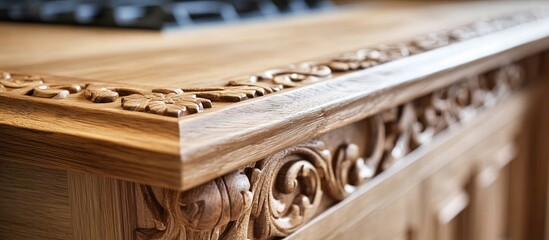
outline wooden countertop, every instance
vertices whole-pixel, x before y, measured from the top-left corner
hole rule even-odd
[[[0,24],[0,31],[4,33],[1,40],[2,50],[0,61],[3,70],[19,71],[85,78],[111,82],[138,84],[162,87],[171,87],[175,85],[194,86],[218,86],[225,83],[228,79],[294,63],[322,58],[362,48],[412,39],[423,33],[446,29],[478,20],[520,11],[541,4],[517,2],[505,3],[482,2],[463,4],[377,4],[360,8],[352,7],[336,11],[295,17],[279,20],[257,22],[234,26],[222,26],[163,33],[146,31],[21,24]]]
[[[485,19],[502,19],[549,5],[541,2],[511,3],[484,2],[480,3],[426,4],[378,4],[274,21],[258,22],[235,26],[224,26],[165,33],[126,30],[1,23],[0,30],[4,33],[0,41],[0,70],[13,73],[13,78],[21,77],[15,73],[31,74],[45,83],[47,92],[32,88],[4,86],[9,91],[0,94],[0,128],[2,149],[0,156],[16,161],[86,171],[169,188],[186,190],[293,145],[355,121],[466,77],[467,70],[486,70],[548,47],[549,20],[536,11],[537,18],[522,22],[516,19],[513,24],[476,36],[446,44],[435,41],[432,49],[417,49],[406,44],[419,37],[448,30],[454,30]],[[186,101],[187,111],[173,111],[166,107],[159,112],[165,115],[185,115],[178,118],[147,113],[153,110],[144,107],[150,99],[123,99],[124,92],[149,94],[155,88],[163,88],[163,107],[169,90],[177,94],[182,90],[213,101],[202,100],[203,112],[190,115],[189,106],[198,106],[195,99]],[[361,70],[350,70],[333,62],[342,53],[357,54],[356,49],[379,48],[380,44],[399,46],[400,55]],[[269,69],[284,69],[273,73],[284,77],[266,87],[251,84],[204,96],[204,87],[225,88],[229,80],[248,81],[251,75],[264,77],[274,72]],[[278,85],[285,85],[282,91],[244,101],[242,96],[275,89]],[[287,66],[315,60],[302,67],[303,76],[294,76]],[[107,96],[108,103],[91,103],[106,93],[117,92],[117,97]],[[66,84],[79,85],[78,93],[68,95]]]

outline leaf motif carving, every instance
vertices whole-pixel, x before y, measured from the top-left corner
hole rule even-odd
[[[93,84],[89,84],[84,92],[85,98],[95,103],[107,103],[116,101],[120,96],[127,96],[133,94],[144,94],[144,90],[135,88],[123,87],[107,87]]]
[[[241,86],[256,87],[261,88],[263,89],[265,93],[272,93],[277,92],[283,90],[284,86],[280,84],[276,84],[265,82],[260,81],[260,78],[256,76],[252,76],[245,80],[233,80],[228,82],[228,86]]]
[[[430,50],[448,45],[452,42],[451,34],[447,32],[434,32],[415,38],[412,43],[419,48],[423,50]]]
[[[65,98],[70,94],[77,93],[81,91],[82,90],[82,86],[81,85],[73,84],[63,84],[59,85],[41,85],[37,86],[32,89],[32,96],[44,98],[54,98],[61,99]]]
[[[239,102],[248,99],[263,96],[267,94],[267,92],[264,87],[250,86],[228,86],[224,87],[217,87],[183,88],[183,92],[188,92],[194,94],[198,97],[205,98],[215,102]]]
[[[6,88],[22,88],[35,86],[40,85],[44,83],[43,79],[41,77],[32,75],[24,74],[16,74],[7,72],[3,72],[2,74],[2,78],[0,80],[0,85],[2,85]]]
[[[197,113],[202,111],[206,108],[211,108],[212,106],[211,101],[207,99],[196,97],[196,95],[190,94],[184,94],[170,93],[166,94],[160,93],[153,93],[151,94],[134,94],[122,98],[121,105],[123,109],[132,111],[145,112],[161,115],[177,117],[180,117],[185,115]]]
[[[206,98],[216,102],[237,102],[252,98],[263,96],[270,93],[280,91],[285,87],[295,87],[305,83],[314,82],[331,76],[331,70],[326,66],[319,66],[305,63],[295,66],[293,66],[288,69],[275,69],[266,71],[261,75],[253,75],[242,80],[233,80],[228,82],[227,86],[223,87],[206,87],[182,88],[183,91],[195,94],[199,97]]]
[[[324,65],[319,65],[312,63],[306,63],[308,62],[292,66],[288,69],[276,69],[265,71],[261,77],[266,80],[271,80],[273,83],[285,86],[286,87],[295,87],[299,86],[303,84],[314,82],[324,79],[329,78],[332,73],[329,67]]]
[[[80,92],[82,90],[82,86],[77,84],[45,84],[43,78],[39,76],[24,74],[15,73],[3,72],[0,81],[0,92],[4,92],[8,91],[8,88],[12,90],[10,92],[23,95],[26,95],[44,98],[55,98],[59,99],[66,98],[69,94],[74,93]]]

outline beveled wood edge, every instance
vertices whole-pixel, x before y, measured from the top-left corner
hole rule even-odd
[[[106,107],[139,112],[144,112],[173,117],[181,117],[202,112],[212,107],[212,102],[238,102],[278,92],[284,89],[304,86],[321,81],[329,80],[347,73],[370,68],[457,43],[480,37],[518,26],[546,19],[549,14],[549,9],[543,8],[534,8],[527,11],[520,11],[439,31],[435,31],[420,35],[412,39],[372,46],[340,54],[336,56],[289,65],[285,67],[266,70],[262,72],[229,80],[224,86],[202,87],[175,86],[159,88],[125,84],[113,84],[63,77],[42,76],[29,73],[15,73],[4,71],[0,77],[0,93],[31,96],[48,99],[73,99],[67,104],[76,104],[74,100],[84,98],[90,102],[97,103],[110,103],[119,102],[118,107],[111,104]]]
[[[43,152],[40,160],[12,147],[2,155],[35,164],[90,172],[163,187],[184,190],[193,187],[304,140],[308,139],[404,102],[417,95],[449,84],[463,77],[466,71],[479,72],[547,47],[544,39],[549,35],[547,27],[548,20],[538,20],[486,35],[434,49],[427,52],[397,60],[350,74],[338,74],[335,78],[306,85],[293,90],[211,111],[177,120],[151,114],[134,113],[117,109],[101,108],[31,97],[5,94],[0,97],[5,103],[14,104],[15,108],[4,108],[0,111],[11,119],[2,119],[2,126],[16,136],[18,131],[25,131],[33,134],[22,134],[31,147],[37,141],[64,141],[62,152],[68,153],[67,149],[74,149],[69,158],[60,159],[49,152]],[[423,61],[423,68],[428,60],[438,63],[435,59],[448,56],[457,52],[463,56],[463,51],[471,54],[457,64],[442,66],[436,71],[429,71],[413,76],[401,71],[408,64]],[[120,127],[120,136],[131,136],[130,140],[113,136],[107,128],[95,131],[105,137],[90,136],[78,129],[82,126],[88,129],[98,126],[111,126],[115,123],[127,122],[129,126]],[[53,80],[53,84],[39,91],[25,92],[52,97],[71,97],[70,89]],[[85,115],[93,115],[90,120],[77,113],[67,118],[68,122],[53,131],[28,118],[43,119],[51,126],[59,124],[56,118],[60,111],[75,112]],[[78,80],[77,84],[84,87],[103,85],[107,91],[107,100],[120,84],[101,83],[94,81]],[[125,153],[121,158],[98,154],[93,145],[104,145],[105,153],[114,148]],[[159,89],[158,94],[178,94],[177,89]],[[94,143],[78,149],[72,143],[77,141]],[[225,123],[234,124],[230,132],[217,128]],[[149,145],[153,140],[161,142],[161,152],[158,156],[157,144]],[[307,95],[307,102],[300,103],[293,100]],[[479,64],[474,61],[490,57],[494,59]],[[133,86],[123,86],[129,88],[135,87],[153,91],[153,87]],[[135,169],[128,172],[120,171],[125,165]],[[434,82],[441,74],[446,74],[443,81]],[[297,129],[306,134],[302,135],[291,134]],[[111,169],[107,165],[113,163],[121,168]],[[87,99],[96,100],[91,90]],[[331,96],[318,101],[318,95]],[[262,134],[272,137],[255,139]],[[244,128],[249,122],[255,122],[248,128]],[[426,82],[436,83],[426,87]],[[98,161],[102,156],[108,159]],[[364,82],[357,78],[369,79]],[[18,115],[22,112],[33,114]],[[374,89],[366,91],[355,89]]]
[[[266,157],[273,153],[320,135],[329,131],[406,102],[418,96],[449,85],[457,81],[543,51],[549,48],[549,19],[459,43],[406,58],[372,68],[341,76],[334,79],[295,89],[286,93],[242,103],[234,107],[181,119],[180,123],[182,160],[184,164],[183,183],[185,189],[193,187],[245,165]],[[224,128],[226,123],[241,127],[237,128]],[[218,120],[216,121],[203,121],[201,117]],[[298,102],[294,99],[307,99]]]
[[[151,115],[127,114],[59,103],[53,104],[46,99],[36,98],[27,98],[23,96],[10,96],[0,95],[0,101],[3,105],[0,109],[0,142],[1,146],[0,157],[5,160],[31,164],[49,168],[57,168],[88,172],[138,182],[173,188],[181,187],[182,164],[180,160],[178,126],[177,120]]]

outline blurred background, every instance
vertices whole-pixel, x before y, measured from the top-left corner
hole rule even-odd
[[[270,18],[275,18],[317,11],[324,11],[333,9],[344,2],[325,0],[159,0],[155,1],[149,0],[99,0],[95,1],[87,0],[0,0],[0,21],[37,22],[60,24],[68,24],[148,29],[163,29],[198,26],[197,25],[231,23]],[[353,1],[346,0],[345,5]]]

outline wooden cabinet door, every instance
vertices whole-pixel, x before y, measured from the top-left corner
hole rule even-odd
[[[458,158],[438,171],[425,182],[425,202],[427,211],[427,215],[422,229],[427,239],[438,240],[471,240],[471,224],[469,220],[471,215],[471,198],[472,200],[471,188],[470,165],[471,161],[467,158]]]
[[[506,239],[509,235],[506,226],[509,209],[508,199],[510,186],[509,181],[510,170],[508,166],[511,160],[515,158],[516,151],[512,143],[507,139],[500,139],[492,141],[486,141],[472,149],[460,157],[455,159],[428,178],[424,185],[426,201],[428,212],[423,229],[426,233],[427,239],[438,240],[491,240]]]
[[[334,239],[350,239],[373,240],[416,240],[421,239],[418,235],[418,229],[420,222],[421,207],[420,198],[421,196],[419,187],[415,187],[403,192],[399,192],[387,197],[386,200],[380,202],[380,206],[359,220],[353,223],[348,223],[349,227]]]
[[[496,240],[508,238],[509,234],[506,227],[509,209],[508,200],[510,186],[509,181],[510,170],[508,166],[509,162],[515,157],[514,148],[510,145],[498,148],[493,151],[489,152],[479,164],[475,175],[473,179],[474,183],[472,186],[473,195],[472,204],[474,212],[473,216],[473,239],[491,239]]]

